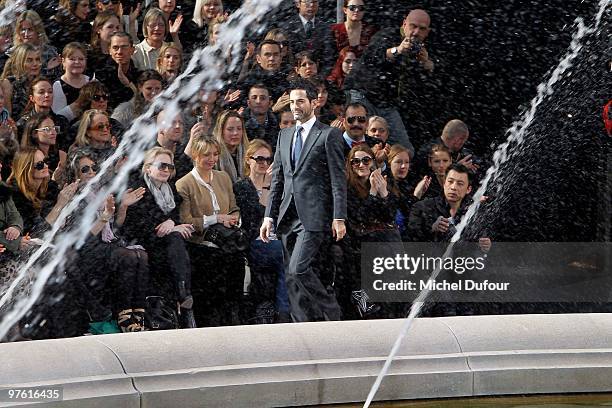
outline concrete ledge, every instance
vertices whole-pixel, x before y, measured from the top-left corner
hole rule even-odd
[[[128,407],[213,406],[217,407],[294,406],[364,401],[402,325],[402,320],[378,320],[213,328],[134,334],[123,334],[0,345],[2,363],[0,386],[65,385],[64,398],[75,405],[64,403],[60,406],[96,407],[101,406]],[[612,314],[481,316],[418,319],[402,345],[397,358],[377,395],[377,400],[394,400],[512,394],[612,391]]]

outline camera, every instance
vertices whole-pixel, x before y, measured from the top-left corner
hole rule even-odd
[[[423,42],[419,39],[413,36],[410,40],[410,47],[408,50],[409,55],[414,56],[416,57],[419,53],[423,47]]]

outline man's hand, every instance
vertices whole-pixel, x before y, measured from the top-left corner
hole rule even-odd
[[[346,234],[346,230],[345,221],[343,220],[333,220],[332,225],[332,234],[336,241],[341,241],[339,240],[343,239]]]
[[[280,112],[288,106],[289,106],[289,93],[285,92],[279,98],[273,106],[272,109],[273,112],[276,113]]]
[[[434,68],[434,64],[432,60],[428,57],[428,52],[424,46],[423,46],[417,55],[417,59],[422,65],[424,69],[430,72],[432,72]]]
[[[458,164],[461,164],[465,166],[473,172],[476,172],[479,168],[479,166],[474,163],[473,163],[471,154],[470,154],[465,156],[465,157],[458,161]]]
[[[10,241],[17,239],[19,237],[20,233],[19,229],[13,226],[7,228],[3,231],[5,234],[6,239]]]
[[[480,248],[483,252],[487,253],[491,249],[492,243],[491,239],[490,238],[480,237],[478,243]]]
[[[432,232],[439,232],[443,233],[447,232],[449,227],[449,223],[448,219],[441,216],[435,221],[435,222],[432,226]]]
[[[269,237],[272,233],[273,228],[272,221],[264,218],[264,220],[260,228],[260,238],[263,242],[268,243],[270,242]]]

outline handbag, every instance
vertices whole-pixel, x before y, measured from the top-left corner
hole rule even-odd
[[[146,296],[145,319],[144,326],[151,330],[163,330],[178,329],[179,326],[177,314],[174,308],[168,305],[168,302],[162,296]]]
[[[249,239],[244,230],[239,227],[227,228],[222,223],[218,223],[212,225],[205,230],[203,237],[204,240],[212,243],[218,246],[221,251],[227,254],[234,254],[244,252],[249,248]]]

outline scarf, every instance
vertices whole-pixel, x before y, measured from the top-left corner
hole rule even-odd
[[[241,143],[237,149],[237,156],[238,169],[237,169],[231,153],[229,151],[225,146],[223,146],[221,155],[219,159],[218,169],[224,171],[230,175],[232,182],[236,182],[239,178],[243,178],[243,167],[242,165],[245,153],[243,143]]]
[[[175,203],[174,196],[169,184],[167,182],[163,183],[159,189],[153,182],[152,182],[147,174],[144,175],[144,180],[147,187],[152,194],[154,198],[156,203],[165,215],[171,212],[175,207]]]

